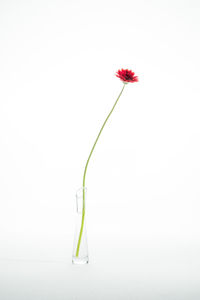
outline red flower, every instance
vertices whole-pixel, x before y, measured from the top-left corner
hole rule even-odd
[[[125,83],[132,82],[138,82],[138,77],[133,75],[135,75],[135,73],[130,70],[126,69],[120,69],[122,70],[118,70],[116,73],[116,76]]]

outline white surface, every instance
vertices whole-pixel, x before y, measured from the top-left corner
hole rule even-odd
[[[182,241],[182,242],[172,238],[162,238],[154,239],[146,237],[145,240],[131,238],[132,241],[128,242],[127,237],[124,238],[120,235],[113,235],[111,242],[105,234],[99,235],[99,239],[105,244],[105,248],[101,243],[95,242],[95,238],[91,239],[93,243],[92,252],[92,258],[89,265],[79,266],[72,265],[66,258],[62,259],[60,254],[54,259],[28,259],[4,260],[0,262],[1,272],[1,295],[2,299],[51,299],[95,299],[99,300],[104,299],[139,299],[143,300],[172,299],[191,299],[198,300],[200,296],[199,285],[200,267],[199,250],[199,245]],[[69,250],[65,253],[69,256]],[[120,239],[121,245],[119,244],[118,239]]]
[[[0,298],[4,300],[29,299],[162,299],[200,299],[199,276],[200,221],[199,217],[200,203],[200,117],[200,89],[199,85],[200,67],[199,18],[200,6],[198,1],[60,1],[9,1],[1,0],[0,5],[0,189]],[[86,182],[88,190],[87,207],[87,224],[90,255],[90,266],[76,267],[71,265],[74,228],[75,192],[81,186],[84,165],[98,131],[120,91],[122,84],[114,74],[120,68],[133,69],[141,82],[127,85],[117,107],[103,132],[89,165]]]

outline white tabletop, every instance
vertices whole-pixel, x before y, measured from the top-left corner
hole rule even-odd
[[[110,237],[99,236],[97,240],[90,241],[90,263],[87,265],[72,265],[71,260],[70,249],[64,241],[62,249],[58,250],[62,243],[57,240],[50,240],[45,249],[43,242],[37,244],[35,239],[31,245],[24,242],[21,252],[19,246],[8,253],[7,258],[5,251],[0,261],[0,299],[5,300],[42,300],[46,299],[51,300],[62,300],[66,299],[87,300],[135,299],[148,300],[166,299],[167,300],[183,300],[187,299],[200,300],[200,266],[199,245],[194,242],[190,243],[189,240],[181,241],[171,237],[165,238],[159,237],[149,238],[141,237],[129,242],[127,238],[119,235]]]

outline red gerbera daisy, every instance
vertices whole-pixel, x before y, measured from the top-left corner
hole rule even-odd
[[[135,73],[130,70],[126,69],[120,69],[122,70],[118,70],[116,73],[116,76],[125,83],[132,82],[138,82],[138,77],[133,75],[135,75]]]

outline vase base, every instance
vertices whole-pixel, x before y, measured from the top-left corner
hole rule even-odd
[[[79,258],[75,256],[73,256],[72,259],[72,263],[75,264],[79,265],[88,264],[89,262],[89,258],[87,257]]]

